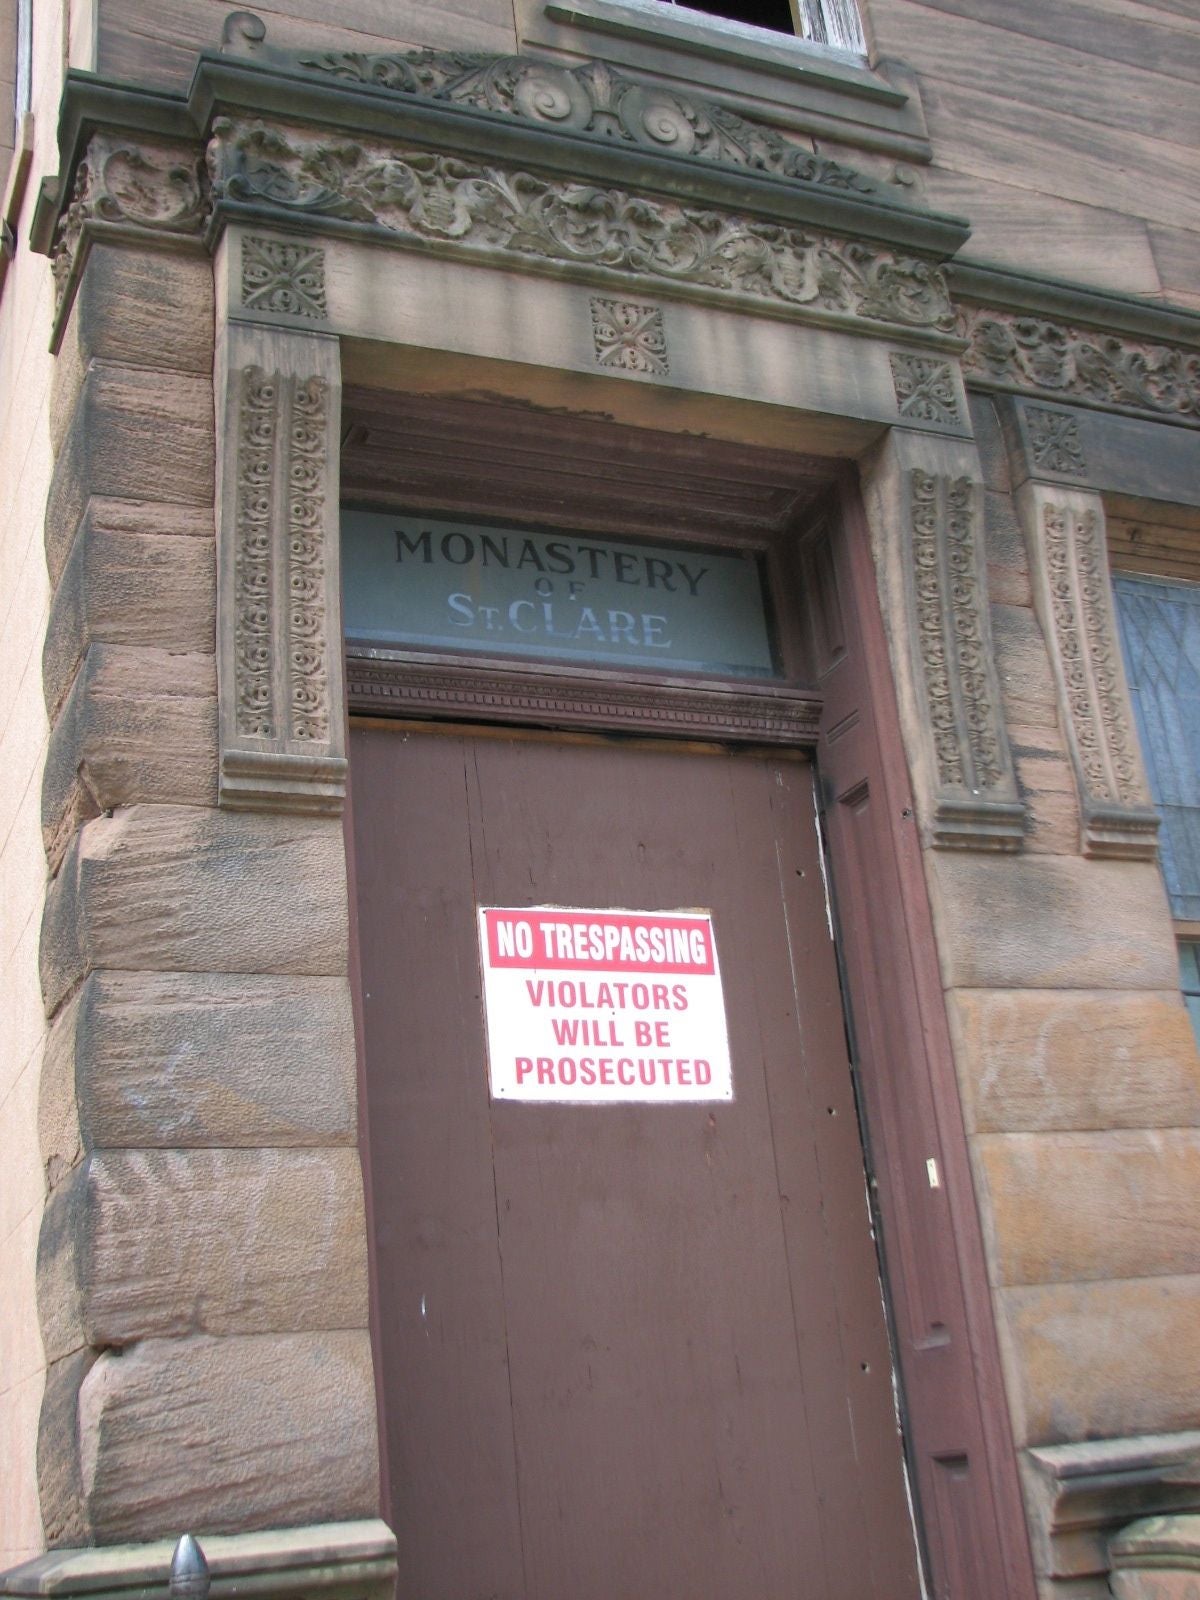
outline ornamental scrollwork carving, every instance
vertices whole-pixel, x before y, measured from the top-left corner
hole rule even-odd
[[[1175,346],[1150,343],[987,308],[968,306],[960,309],[959,332],[969,345],[961,360],[968,379],[999,388],[1028,391],[1184,419],[1200,419],[1200,353]]]
[[[255,365],[241,372],[234,558],[234,692],[236,733],[240,738],[323,742],[329,739],[330,714],[325,615],[326,580],[324,534],[327,435],[326,384],[321,378],[299,379],[267,373]],[[280,698],[280,676],[287,689]]]
[[[933,749],[936,782],[933,839],[939,845],[1009,849],[1019,847],[1023,830],[1023,809],[1017,799],[1015,777],[1001,714],[999,690],[992,658],[982,557],[978,536],[975,483],[967,476],[955,478],[913,467],[908,475],[911,558],[909,570],[913,611],[913,646],[917,664],[919,690]]]
[[[654,284],[709,288],[835,320],[864,320],[929,331],[950,331],[954,319],[942,271],[927,260],[857,241],[607,188],[379,142],[365,143],[218,118],[208,155],[215,197],[293,215],[356,222],[417,244],[555,267],[601,268]]]
[[[876,195],[880,186],[859,171],[791,142],[770,126],[744,118],[721,105],[675,90],[633,81],[599,60],[572,67],[526,57],[417,50],[399,54],[336,52],[294,55],[295,64],[305,72],[406,97],[437,101],[688,158],[739,167],[801,183],[859,195]]]
[[[50,253],[58,300],[61,304],[73,271],[82,236],[88,225],[107,224],[159,234],[200,235],[209,213],[206,174],[195,147],[179,142],[127,137],[102,129],[94,133],[76,170],[71,200],[58,221]]]

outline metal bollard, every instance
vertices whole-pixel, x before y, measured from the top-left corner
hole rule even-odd
[[[191,1534],[184,1534],[178,1541],[172,1557],[169,1582],[169,1593],[172,1600],[207,1600],[210,1589],[210,1576],[208,1564],[200,1545]]]

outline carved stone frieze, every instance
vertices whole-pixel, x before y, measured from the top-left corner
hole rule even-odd
[[[55,228],[50,254],[58,301],[61,306],[77,265],[81,244],[89,229],[101,226],[194,238],[202,232],[209,210],[206,175],[198,148],[180,141],[160,140],[141,135],[128,137],[117,131],[100,129],[93,134],[76,169],[71,198]]]
[[[741,116],[724,106],[675,89],[633,81],[602,60],[571,67],[529,57],[423,50],[394,54],[293,52],[292,59],[299,69],[343,83],[365,86],[395,95],[442,102],[701,161],[715,162],[857,195],[877,194],[881,185],[854,168],[818,154],[767,125]]]
[[[327,316],[324,249],[296,242],[247,236],[242,242],[241,304],[246,309],[320,320]]]
[[[339,634],[334,387],[328,375],[262,361],[239,366],[227,379],[220,559],[221,599],[221,803],[268,809],[329,810],[340,806],[344,767]]]
[[[1086,854],[1137,857],[1154,856],[1158,826],[1143,772],[1121,658],[1107,561],[1103,505],[1099,496],[1027,484],[1019,498],[1030,549],[1035,598],[1052,659],[1079,795]]]
[[[593,296],[590,302],[593,336],[597,363],[603,367],[664,377],[669,375],[670,369],[662,311],[657,307]]]
[[[311,132],[220,118],[209,148],[209,168],[216,199],[292,216],[363,224],[411,242],[469,255],[561,269],[602,270],[662,286],[711,289],[830,321],[894,325],[931,332],[949,332],[954,321],[943,273],[930,261],[859,241],[600,187],[377,141],[333,140]]]
[[[962,361],[966,378],[998,388],[1037,393],[1189,420],[1200,419],[1200,353],[1180,347],[1112,335],[1011,312],[966,305],[959,310],[959,331],[969,344]]]
[[[1024,412],[1033,469],[1063,475],[1085,477],[1087,469],[1077,419],[1069,412],[1026,405]]]
[[[979,523],[977,487],[972,479],[912,468],[907,475],[911,544],[907,575],[912,613],[910,632],[916,666],[917,688],[932,745],[936,778],[932,836],[937,845],[1009,849],[1020,846],[1024,819],[1002,717],[999,692],[991,648]]]
[[[908,420],[957,425],[961,420],[953,367],[949,362],[908,352],[892,352],[889,357],[899,415]]]

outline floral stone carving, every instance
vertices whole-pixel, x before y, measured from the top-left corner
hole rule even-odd
[[[325,251],[321,248],[292,242],[247,236],[242,243],[241,299],[244,308],[321,320],[326,317]]]
[[[712,289],[835,321],[889,323],[911,329],[947,332],[954,322],[943,273],[928,260],[802,228],[761,222],[717,211],[389,144],[325,138],[317,134],[217,119],[208,155],[215,198],[300,216],[356,222],[416,244],[549,266],[608,271],[659,285]]]
[[[1086,475],[1086,465],[1077,419],[1069,412],[1026,406],[1024,412],[1033,467],[1051,473],[1081,477]]]
[[[992,659],[981,551],[977,535],[975,486],[969,477],[951,478],[914,467],[908,475],[911,526],[910,601],[913,608],[913,636],[919,683],[933,748],[937,783],[932,834],[937,845],[1014,850],[1021,844],[1025,812],[1017,797],[1015,777],[1000,709],[999,690]]]
[[[879,185],[852,167],[818,155],[766,125],[742,117],[723,106],[676,90],[633,81],[599,60],[572,67],[527,57],[418,50],[400,54],[325,53],[295,55],[296,65],[309,72],[399,95],[443,102],[676,155],[750,169],[794,181],[861,195],[876,194]]]
[[[1186,419],[1200,419],[1200,353],[1178,347],[1142,342],[1026,316],[976,307],[963,307],[960,312],[958,329],[969,345],[962,359],[966,377],[992,386],[1077,399],[1100,405]]]
[[[898,410],[901,417],[910,420],[956,425],[961,421],[953,368],[949,362],[905,352],[892,352],[889,357]]]
[[[666,377],[670,371],[662,312],[660,308],[593,296],[590,302],[596,357],[599,366]]]

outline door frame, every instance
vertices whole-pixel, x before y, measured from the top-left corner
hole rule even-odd
[[[929,1592],[942,1600],[1033,1595],[1033,1576],[1015,1453],[908,767],[865,510],[854,465],[793,455],[795,502],[766,544],[790,683],[772,689],[575,669],[538,669],[511,661],[469,661],[414,652],[390,660],[351,654],[346,661],[348,714],[550,726],[800,747],[811,751],[824,803],[823,820],[854,1075],[904,1427],[903,1447],[914,1498],[915,1530]],[[466,491],[448,500],[445,477],[363,492],[362,467],[354,459],[356,417],[370,403],[394,404],[397,396],[348,391],[343,470],[344,502],[495,518],[496,505]],[[862,884],[891,882],[900,935],[882,951],[861,937],[870,914]],[[664,536],[636,514],[591,510],[585,501],[569,525],[599,537]],[[919,1369],[938,1367],[942,1344],[939,1295],[954,1301],[964,1340],[953,1385],[925,1380]],[[361,1116],[366,1117],[352,831],[352,771],[346,809]],[[784,451],[704,442],[705,455],[749,470],[781,464]],[[605,424],[540,415],[539,429],[559,429],[573,448],[604,435]],[[936,1264],[913,1247],[918,1231],[929,1227],[930,1172],[937,1171]],[[644,450],[672,450],[679,436],[638,430]],[[403,403],[425,404],[451,416],[461,403],[408,395]],[[865,830],[847,825],[868,792],[874,798]],[[920,1108],[918,1117],[892,1118],[898,1100]],[[509,420],[502,419],[488,444],[502,447]],[[552,522],[536,509],[514,523]],[[886,1067],[872,1041],[888,1036]],[[375,1273],[368,1163],[368,1226]],[[887,1066],[905,1074],[903,1083],[887,1082]],[[707,536],[725,543],[718,518]],[[379,1303],[372,1284],[373,1333]],[[390,1503],[383,1455],[384,1501]],[[501,485],[511,489],[516,464]]]

